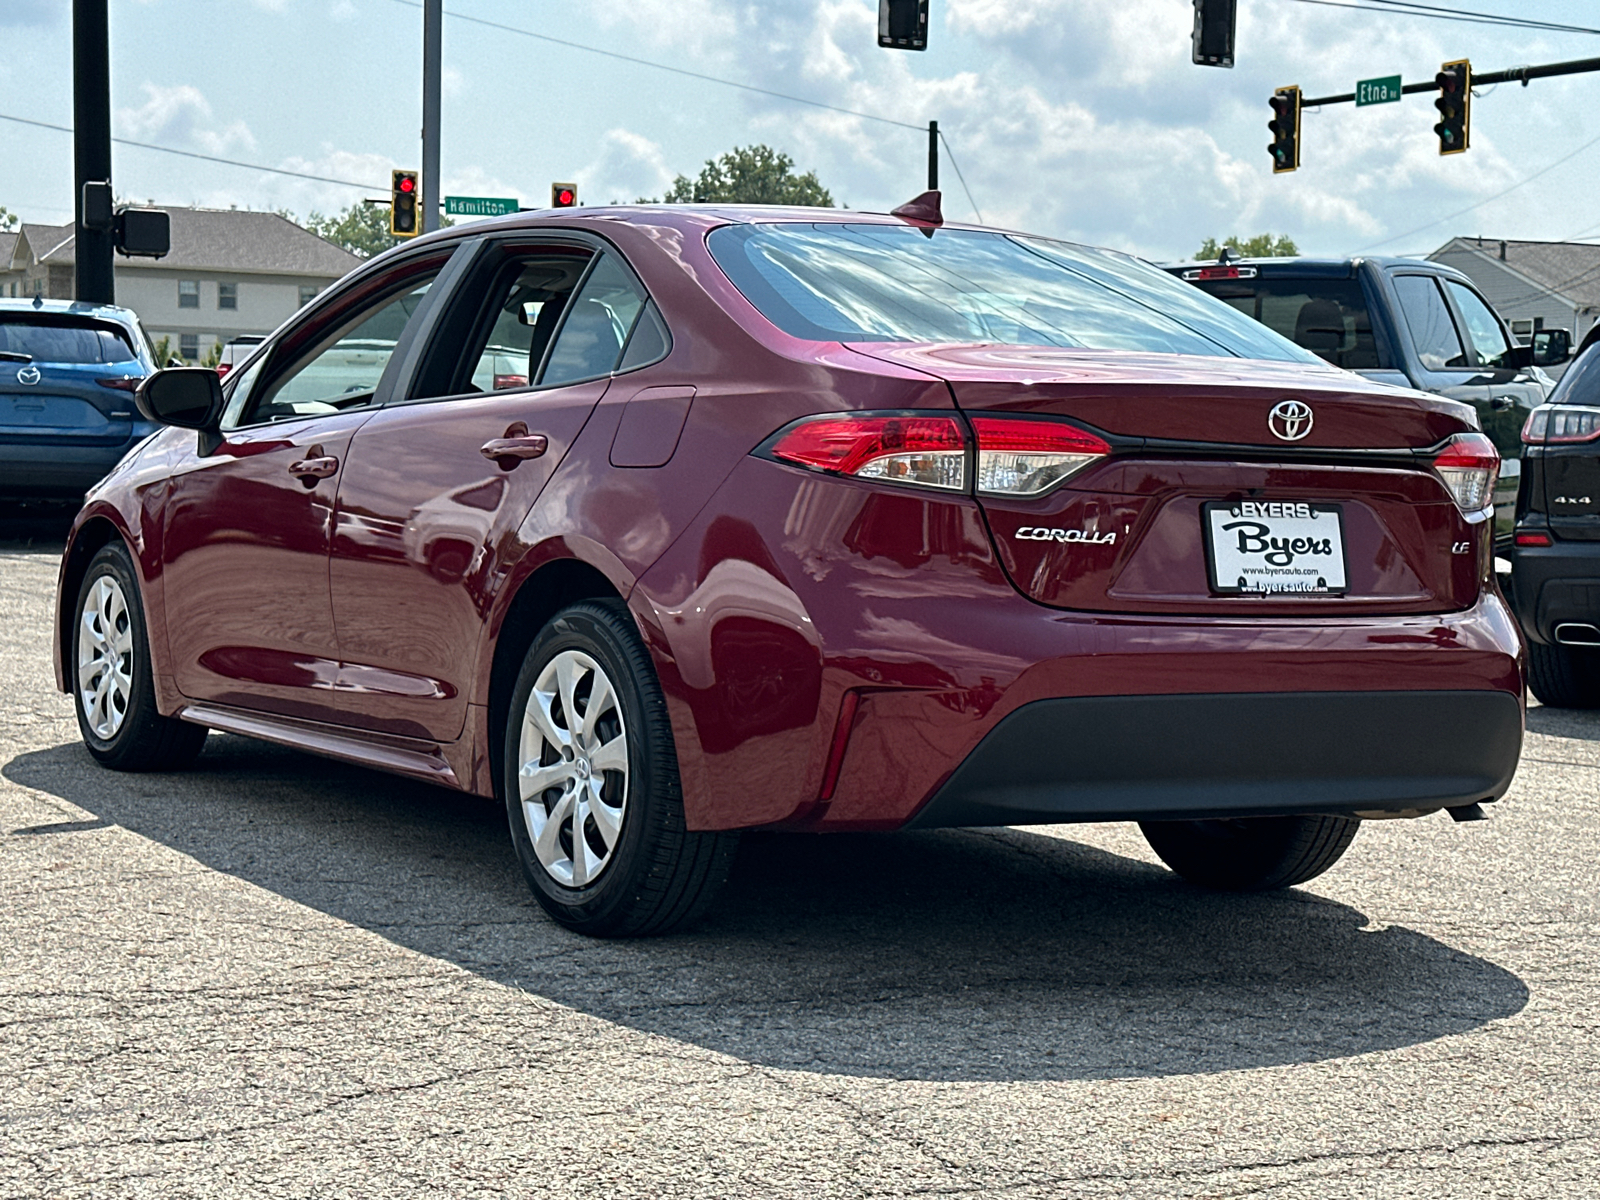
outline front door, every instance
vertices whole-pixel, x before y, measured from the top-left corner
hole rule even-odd
[[[437,265],[397,272],[380,293],[333,310],[313,325],[292,330],[235,383],[219,444],[206,453],[205,436],[174,471],[165,511],[163,546],[166,620],[177,686],[190,699],[314,720],[337,720],[338,653],[328,588],[328,558],[336,493],[354,433],[372,416],[387,366],[436,269]]]
[[[341,482],[330,571],[332,599],[345,677],[357,685],[340,698],[346,721],[364,728],[449,742],[461,736],[489,607],[515,549],[517,531],[604,393],[647,296],[619,257],[575,245],[490,245],[442,314],[435,346],[422,358],[411,400],[391,407],[361,426]]]

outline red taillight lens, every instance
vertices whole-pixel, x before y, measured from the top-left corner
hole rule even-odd
[[[842,415],[807,419],[784,431],[768,449],[779,460],[859,478],[961,491],[966,487],[966,440],[956,419],[945,415],[902,415]]]
[[[493,390],[501,390],[515,388],[524,388],[529,384],[526,374],[496,373],[493,377]]]
[[[103,387],[130,392],[136,391],[141,380],[136,377],[111,377],[107,378],[97,378],[96,383]]]
[[[1548,547],[1552,545],[1552,539],[1548,534],[1533,532],[1523,532],[1515,534],[1515,542],[1516,546],[1540,547]]]
[[[1434,462],[1434,468],[1463,512],[1478,512],[1490,503],[1501,460],[1492,442],[1483,433],[1470,433],[1454,436]]]
[[[1241,277],[1239,268],[1231,266],[1221,266],[1219,267],[1209,267],[1200,269],[1198,277],[1202,280],[1237,279]]]
[[[980,494],[1007,496],[1035,496],[1046,492],[1093,461],[1110,453],[1111,446],[1099,436],[1057,421],[1006,417],[974,416],[972,422],[978,445],[977,490]]]
[[[231,368],[231,364],[225,363],[219,363],[216,368],[217,373],[219,377],[225,377]]]

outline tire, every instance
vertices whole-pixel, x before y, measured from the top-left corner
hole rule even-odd
[[[208,733],[204,727],[161,716],[156,705],[148,631],[133,559],[120,539],[101,548],[92,559],[78,593],[68,669],[79,728],[88,751],[103,767],[126,772],[175,771],[190,765],[199,752]]]
[[[525,877],[537,900],[554,920],[580,933],[600,937],[654,936],[684,927],[704,914],[727,877],[739,839],[736,833],[696,833],[686,829],[674,742],[663,695],[647,651],[622,601],[584,601],[559,612],[540,633],[525,656],[507,716],[503,780],[510,833]],[[571,727],[564,698],[569,696],[579,724]],[[576,839],[575,815],[582,817],[582,841]]]
[[[1528,686],[1541,703],[1549,706],[1572,708],[1600,708],[1600,650],[1590,650],[1554,644],[1547,645],[1529,640],[1527,644],[1528,656]]]
[[[1248,818],[1231,820],[1150,821],[1139,824],[1152,849],[1170,869],[1194,884],[1227,891],[1265,891],[1293,887],[1320,875],[1338,861],[1350,845],[1360,825],[1359,819],[1329,815]]]

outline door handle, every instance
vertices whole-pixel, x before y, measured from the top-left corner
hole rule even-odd
[[[317,480],[327,478],[335,474],[339,466],[338,457],[324,454],[321,445],[313,445],[309,449],[307,458],[291,462],[286,470],[298,477],[307,488],[315,487]]]
[[[513,469],[521,460],[537,458],[547,452],[548,438],[541,434],[530,434],[525,423],[517,422],[508,427],[503,437],[489,440],[479,449],[483,456],[494,461],[504,470]]]

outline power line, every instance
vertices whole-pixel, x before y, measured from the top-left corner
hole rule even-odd
[[[1292,0],[1297,3],[1383,13],[1394,16],[1402,15],[1457,22],[1482,24],[1498,27],[1521,28],[1550,32],[1564,32],[1600,35],[1600,28],[1578,26],[1464,10],[1444,9],[1426,5],[1406,3],[1401,0],[1366,0],[1360,3],[1349,0]]]
[[[946,153],[955,171],[969,202],[981,226],[984,222],[981,213],[978,208],[956,160],[952,150],[941,129],[938,134],[940,142],[944,145]]]
[[[263,165],[117,137],[110,140],[117,144],[181,156],[188,158],[264,172],[361,189],[365,191],[380,191],[386,190],[376,185]],[[71,134],[75,131],[70,127],[0,113],[0,119],[22,124]]]
[[[775,98],[923,132],[926,126],[785,93],[613,51],[462,13],[446,10],[444,15],[458,20],[622,61]],[[420,0],[393,0],[398,4],[418,9],[422,7]]]
[[[1582,153],[1600,142],[1600,135],[1530,175],[1520,180],[1499,192],[1474,204],[1401,234],[1395,235],[1361,248],[1357,253],[1362,253],[1414,235],[1478,209],[1503,197],[1513,191],[1538,178]]]

